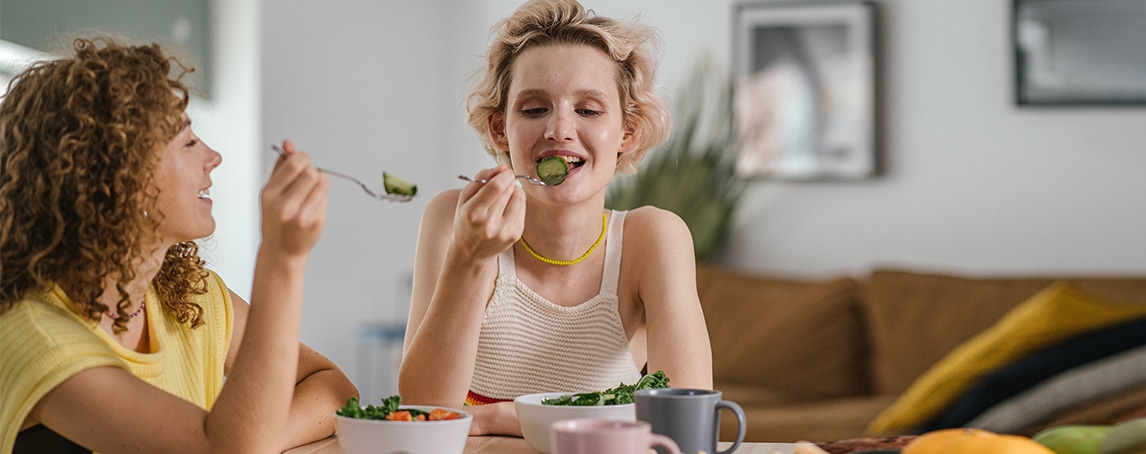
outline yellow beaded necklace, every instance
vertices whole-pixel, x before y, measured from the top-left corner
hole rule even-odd
[[[569,266],[579,263],[587,258],[601,242],[605,236],[607,224],[607,216],[604,212],[602,215],[602,231],[597,239],[584,254],[577,258],[572,260],[557,260],[542,256],[528,245],[523,236],[520,240],[521,245],[535,258],[547,264],[559,266]]]

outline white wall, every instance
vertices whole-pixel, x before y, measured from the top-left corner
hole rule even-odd
[[[1008,27],[1009,2],[994,0],[889,0],[881,2],[882,135],[888,175],[860,183],[759,183],[753,186],[737,221],[725,262],[745,269],[791,274],[863,273],[873,266],[897,265],[980,273],[1040,271],[1146,273],[1146,205],[1140,200],[1146,192],[1146,108],[1019,109],[1012,104]],[[362,322],[404,317],[402,282],[411,268],[419,218],[426,201],[436,192],[459,185],[453,177],[491,164],[464,122],[461,105],[469,73],[480,66],[489,27],[520,4],[515,0],[435,1],[278,0],[261,2],[262,144],[288,137],[315,155],[316,163],[379,182],[383,169],[417,182],[422,197],[407,205],[380,203],[366,198],[353,186],[334,181],[328,226],[309,266],[303,340],[334,359],[357,381],[362,375],[356,364],[356,331]],[[732,1],[609,0],[587,3],[602,14],[640,17],[661,30],[665,43],[661,82],[668,94],[702,52],[728,65]]]
[[[753,189],[738,220],[726,260],[744,268],[790,273],[863,272],[873,266],[910,266],[973,273],[1073,272],[1078,273],[1146,273],[1146,177],[1146,110],[1139,108],[1017,108],[1012,102],[1012,72],[1008,32],[1009,3],[993,0],[947,1],[883,1],[881,56],[882,72],[883,147],[889,166],[888,175],[875,181],[852,184],[763,184]]]
[[[223,162],[212,174],[212,194],[217,225],[215,235],[202,242],[201,255],[237,294],[249,300],[250,289],[258,237],[258,192],[262,178],[259,132],[260,127],[258,9],[256,0],[212,0],[212,18],[214,34],[211,64],[216,75],[210,100],[194,99],[189,110],[195,132],[209,145],[223,155]]]
[[[454,176],[471,169],[450,160],[447,132],[461,127],[459,108],[454,101],[460,76],[452,73],[449,52],[450,21],[445,1],[376,1],[332,0],[321,2],[302,0],[264,1],[262,10],[263,140],[267,145],[287,137],[312,154],[314,164],[355,175],[381,188],[382,171],[392,172],[418,184],[421,196],[408,204],[381,202],[367,197],[357,186],[341,180],[333,181],[326,229],[311,258],[305,290],[303,341],[335,360],[357,383],[363,375],[356,364],[357,332],[362,322],[404,320],[408,303],[403,284],[411,270],[418,225],[423,207],[433,194],[455,184]]]

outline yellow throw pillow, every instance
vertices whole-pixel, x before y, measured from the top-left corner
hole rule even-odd
[[[869,424],[868,431],[877,434],[901,433],[909,431],[934,417],[971,386],[976,379],[1032,351],[1072,336],[1146,314],[1146,304],[1118,304],[1102,300],[1082,292],[1065,282],[1056,282],[1013,309],[991,327],[960,345],[924,373],[890,406],[882,412]]]

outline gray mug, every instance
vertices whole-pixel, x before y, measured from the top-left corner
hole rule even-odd
[[[653,433],[667,436],[675,441],[683,453],[696,454],[700,451],[710,454],[726,454],[735,451],[743,441],[746,430],[746,417],[740,406],[734,402],[722,400],[721,391],[699,389],[669,388],[639,390],[634,393],[636,419],[650,423]],[[738,424],[738,433],[733,445],[725,451],[716,452],[721,409],[731,410],[736,416]]]

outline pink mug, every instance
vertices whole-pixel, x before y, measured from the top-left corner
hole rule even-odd
[[[652,447],[658,446],[667,449],[670,454],[680,454],[679,448],[673,440],[665,436],[652,433],[650,424],[643,421],[629,421],[590,419],[559,420],[550,426],[550,454],[647,454]]]

